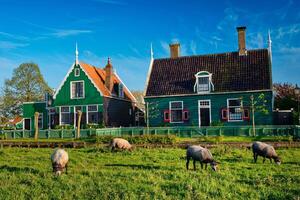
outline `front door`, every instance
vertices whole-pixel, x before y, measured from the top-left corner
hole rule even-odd
[[[31,119],[29,118],[25,118],[24,121],[24,130],[31,130]]]
[[[211,120],[211,109],[210,100],[199,100],[198,106],[199,108],[199,127],[202,126],[210,126]]]

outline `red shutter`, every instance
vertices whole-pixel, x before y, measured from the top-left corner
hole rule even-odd
[[[184,109],[182,115],[182,120],[184,121],[188,121],[189,119],[189,111],[186,109]]]
[[[165,110],[164,113],[164,122],[170,122],[170,110]]]
[[[244,108],[243,111],[243,120],[250,121],[250,112],[248,108]]]
[[[228,119],[228,109],[226,108],[222,108],[221,111],[221,118],[223,121],[227,121]]]

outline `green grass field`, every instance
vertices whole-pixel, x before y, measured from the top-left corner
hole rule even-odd
[[[259,157],[258,164],[254,164],[251,151],[244,149],[234,149],[229,147],[222,146],[211,149],[216,160],[221,163],[218,172],[213,172],[210,168],[201,171],[199,162],[197,171],[185,170],[185,149],[137,149],[133,152],[118,152],[112,153],[105,149],[88,148],[84,149],[67,149],[70,158],[69,169],[69,174],[58,177],[53,176],[50,160],[50,155],[54,149],[6,148],[0,150],[0,199],[202,199],[206,198],[213,199],[296,199],[300,197],[300,149],[277,149],[278,154],[283,158],[283,164],[278,166],[267,161],[264,165]],[[189,168],[192,169],[192,161]]]

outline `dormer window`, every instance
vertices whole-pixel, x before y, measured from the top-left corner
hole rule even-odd
[[[196,82],[194,87],[194,91],[198,93],[208,93],[214,90],[214,86],[212,82],[212,74],[206,71],[200,71],[202,72],[198,72],[195,76],[196,78]]]

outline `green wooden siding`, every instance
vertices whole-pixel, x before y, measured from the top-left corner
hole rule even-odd
[[[35,102],[31,103],[24,103],[23,106],[23,118],[30,118],[31,120],[31,129],[34,130],[34,113],[36,112],[43,113],[43,129],[46,129],[48,125],[48,119],[46,107],[46,103],[42,102]]]
[[[81,68],[79,66],[75,66],[72,71],[67,78],[57,95],[54,101],[53,106],[57,107],[58,106],[84,105],[99,104],[103,104],[103,99],[102,97],[91,81]],[[70,89],[71,85],[71,81],[84,81],[84,90],[85,97],[82,99],[71,99],[71,91]],[[74,73],[76,68],[80,70],[80,76],[76,77]]]
[[[199,126],[198,105],[198,100],[211,100],[211,118],[212,122],[216,122],[221,121],[221,109],[227,107],[227,98],[243,98],[243,106],[250,106],[250,96],[253,94],[256,99],[261,93],[264,93],[267,102],[266,106],[269,113],[267,115],[260,113],[255,113],[255,118],[256,124],[272,124],[272,97],[273,95],[271,90],[266,92],[254,92],[237,93],[215,94],[211,94],[188,96],[169,97],[149,98],[145,98],[145,102],[149,104],[149,122],[150,126]],[[163,118],[163,114],[164,110],[169,110],[169,101],[183,101],[183,107],[189,111],[189,121],[182,123],[168,123],[164,122]],[[249,121],[235,122],[224,122],[224,125],[251,125],[253,121]]]

